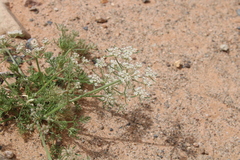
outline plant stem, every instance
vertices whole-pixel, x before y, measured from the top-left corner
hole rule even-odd
[[[45,151],[46,151],[48,160],[52,160],[51,156],[46,145],[44,135],[43,137],[42,132],[40,132],[40,138],[44,147]],[[39,127],[38,127],[39,129],[41,128]]]
[[[96,93],[110,86],[118,83],[122,81],[121,80],[117,80],[113,82],[105,85],[94,90],[86,93],[82,95],[71,100],[69,101],[72,102],[76,101],[83,97],[85,97],[94,93]]]
[[[20,70],[19,65],[13,57],[9,51],[7,51],[8,54],[13,62],[13,64],[16,64],[18,68],[18,72],[23,76],[25,76],[21,69]]]
[[[38,59],[39,58],[35,57],[36,63],[37,63],[38,71],[41,72],[39,64]]]
[[[43,116],[45,116],[46,117],[54,113],[66,105],[67,104],[63,104],[61,105],[60,105],[52,110]]]

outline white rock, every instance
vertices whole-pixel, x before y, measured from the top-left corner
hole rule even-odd
[[[15,156],[14,155],[12,151],[5,151],[4,154],[5,157],[11,159]]]
[[[220,45],[220,50],[226,52],[230,51],[229,50],[229,46],[227,44],[224,44]]]

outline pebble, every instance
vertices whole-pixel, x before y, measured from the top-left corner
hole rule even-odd
[[[143,3],[150,3],[150,0],[142,0]]]
[[[240,16],[240,9],[236,9],[238,10],[236,11],[239,16]]]
[[[37,47],[39,46],[39,45],[38,41],[34,38],[32,38],[28,39],[28,41],[26,43],[26,48],[32,50]]]
[[[110,131],[113,131],[113,128],[110,128]]]
[[[33,22],[35,20],[32,18],[28,20],[31,22]]]
[[[103,4],[108,3],[108,0],[102,0],[99,2]]]
[[[199,147],[199,144],[197,143],[193,143],[193,146],[197,148]]]
[[[152,137],[157,138],[158,138],[158,135],[155,135]]]
[[[184,68],[190,68],[191,66],[191,61],[185,61],[183,67]]]
[[[98,19],[97,17],[95,21],[98,23],[104,23],[108,22],[108,20],[104,18],[98,17]]]
[[[54,11],[58,12],[60,10],[58,8],[54,8]]]
[[[39,10],[35,7],[34,6],[32,7],[28,10],[35,12],[37,15],[39,12]]]
[[[182,60],[179,60],[175,61],[174,65],[176,68],[181,69],[183,66],[183,61]]]
[[[11,160],[7,158],[0,154],[0,160]]]
[[[85,30],[88,31],[88,26],[86,26],[82,28]]]
[[[5,157],[11,159],[15,156],[14,155],[12,151],[5,151],[4,154]]]
[[[229,46],[227,44],[223,44],[221,45],[220,46],[220,51],[228,52],[229,50]]]
[[[54,22],[51,21],[47,21],[47,24],[50,25]]]

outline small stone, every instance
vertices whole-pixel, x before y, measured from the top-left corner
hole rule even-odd
[[[108,22],[108,20],[104,18],[99,17],[98,19],[97,17],[95,21],[98,23],[104,23]]]
[[[58,8],[54,8],[54,11],[58,12],[60,10]]]
[[[226,52],[230,51],[229,50],[229,46],[227,44],[224,44],[220,45],[220,50]]]
[[[47,21],[47,24],[50,25],[54,22],[51,21]]]
[[[31,22],[33,22],[35,20],[32,18],[28,20]]]
[[[99,127],[101,129],[99,130],[104,130],[104,126],[103,125]]]
[[[11,159],[15,156],[14,155],[12,151],[5,151],[4,154],[5,157]]]
[[[109,2],[107,1],[109,0],[100,0],[100,3],[104,4]]]
[[[158,139],[158,135],[157,135],[152,136],[156,139],[157,137]]]
[[[172,65],[168,62],[166,62],[166,66],[169,67]]]
[[[108,28],[108,26],[106,25],[102,25],[103,28]]]
[[[236,11],[239,17],[240,15],[240,9],[236,9],[238,10]]]
[[[88,31],[88,26],[86,26],[82,28],[85,30]]]
[[[190,68],[191,66],[191,61],[185,61],[183,67],[184,68]]]
[[[179,69],[181,69],[183,67],[183,63],[182,60],[177,60],[176,62],[175,60],[174,66]]]
[[[238,30],[240,30],[240,27],[237,27]]]
[[[39,45],[38,41],[34,38],[31,38],[30,40],[29,38],[26,44],[26,48],[32,50],[37,47],[39,46]]]
[[[150,3],[150,0],[142,0],[143,3]]]
[[[110,131],[113,131],[113,128],[110,128]]]
[[[199,147],[199,144],[197,143],[193,143],[193,146],[197,148]]]
[[[32,7],[28,10],[35,12],[37,15],[39,12],[39,10],[34,6]]]

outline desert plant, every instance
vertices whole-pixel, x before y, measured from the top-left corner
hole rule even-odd
[[[64,148],[56,144],[56,141],[61,141],[62,135],[67,134],[69,136],[76,136],[80,128],[78,124],[87,122],[91,117],[78,116],[77,112],[81,110],[80,103],[82,98],[87,97],[96,97],[102,102],[103,106],[122,108],[126,107],[127,102],[130,98],[139,97],[142,99],[148,96],[147,92],[145,91],[144,86],[150,86],[156,75],[149,67],[145,73],[140,73],[141,64],[136,64],[130,63],[132,54],[138,52],[131,47],[121,48],[111,48],[107,50],[107,55],[95,60],[95,66],[84,56],[94,47],[88,45],[82,40],[76,40],[76,32],[68,33],[65,27],[61,26],[60,30],[61,32],[60,37],[57,42],[62,51],[59,55],[54,56],[53,52],[46,52],[45,47],[36,47],[31,50],[22,47],[11,45],[8,40],[0,40],[2,55],[9,57],[12,62],[9,69],[9,74],[1,74],[0,77],[5,82],[0,89],[0,113],[1,123],[11,120],[15,121],[21,133],[30,133],[36,129],[39,133],[42,143],[46,151],[48,159],[63,158],[61,152]],[[17,48],[17,53],[23,53],[25,57],[25,61],[31,60],[32,62],[27,71],[22,71],[21,67],[8,48],[9,46]],[[46,63],[48,67],[41,67],[39,61],[41,59]],[[16,78],[14,82],[9,82],[9,75]],[[93,85],[92,90],[88,90],[84,87],[88,85]],[[48,44],[45,38],[44,44]],[[86,74],[91,72],[93,74]]]

